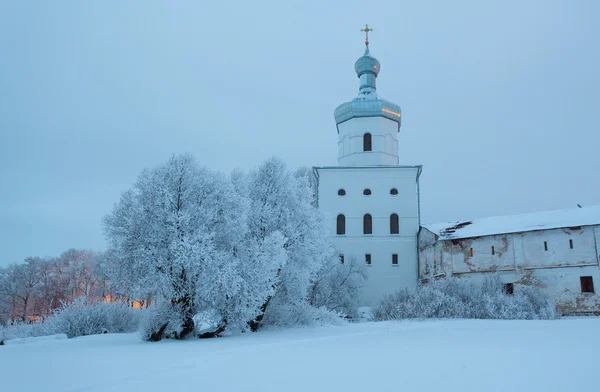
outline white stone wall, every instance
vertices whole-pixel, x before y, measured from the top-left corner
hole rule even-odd
[[[398,165],[398,123],[383,117],[365,117],[363,118],[354,118],[338,125],[339,134],[338,149],[339,153],[338,162],[340,166],[364,166],[387,165]],[[372,136],[372,151],[367,152],[363,151],[363,135],[369,132]]]
[[[596,294],[581,294],[580,276],[592,276],[596,293],[600,290],[600,225],[494,235],[454,240],[436,241],[434,234],[423,228],[419,236],[419,275],[421,280],[453,275],[474,279],[481,279],[486,273],[497,272],[506,283],[515,283],[515,290],[521,285],[534,285],[540,287],[557,300],[559,312],[568,313],[583,311],[600,311],[600,300]],[[569,240],[574,241],[572,250]],[[492,255],[492,245],[495,251]]]
[[[329,239],[346,260],[355,257],[361,261],[365,261],[365,254],[371,254],[372,263],[368,268],[369,278],[365,285],[361,299],[361,305],[374,305],[386,293],[391,293],[401,287],[415,287],[418,281],[417,254],[417,232],[419,226],[417,184],[418,167],[358,167],[354,168],[330,167],[328,168],[315,168],[318,175],[318,207],[325,214],[329,223]],[[366,213],[373,216],[373,235],[363,235],[363,218]],[[344,214],[346,218],[346,235],[336,235],[336,221],[338,214]],[[390,216],[393,212],[399,215],[399,234],[390,235]],[[392,265],[392,254],[398,254],[398,265]],[[389,193],[392,188],[398,189],[398,195],[394,196]],[[346,196],[338,196],[338,189],[346,190]],[[371,190],[371,195],[365,196],[362,191],[367,188]]]

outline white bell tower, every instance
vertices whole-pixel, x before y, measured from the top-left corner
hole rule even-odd
[[[369,52],[369,44],[367,35],[365,53],[355,62],[355,70],[360,81],[359,94],[354,99],[339,106],[334,113],[338,135],[338,166],[313,167],[317,186],[317,204],[328,222],[328,238],[340,256],[340,261],[345,263],[357,261],[366,264],[368,278],[361,290],[359,301],[362,306],[373,306],[386,294],[392,293],[402,288],[414,288],[418,282],[418,270],[417,235],[420,223],[419,190],[420,165],[399,165],[398,148],[398,136],[401,123],[401,107],[379,97],[376,92],[376,80],[381,65]],[[367,25],[362,31],[368,34],[371,30]]]

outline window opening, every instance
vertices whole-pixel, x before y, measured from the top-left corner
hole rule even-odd
[[[372,151],[372,135],[369,133],[365,133],[363,136],[363,151]]]
[[[345,216],[342,214],[341,214],[337,216],[337,233],[338,235],[342,235],[345,234]]]
[[[394,213],[390,217],[390,234],[399,234],[399,219],[398,215]]]
[[[503,285],[503,291],[505,294],[512,295],[514,294],[514,284],[512,283],[507,283]]]
[[[593,280],[592,276],[582,276],[580,277],[581,291],[583,293],[595,293],[594,289]]]
[[[363,220],[363,233],[366,234],[372,234],[372,216],[369,214],[365,214]]]

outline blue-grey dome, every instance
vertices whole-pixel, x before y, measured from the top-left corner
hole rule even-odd
[[[334,114],[336,125],[356,117],[383,117],[391,120],[397,122],[399,130],[401,123],[401,110],[399,106],[378,96],[376,90],[376,79],[380,69],[380,65],[379,61],[370,55],[368,44],[367,44],[364,55],[357,60],[355,64],[355,70],[360,80],[359,94],[352,101],[344,103],[336,108]]]
[[[368,72],[372,73],[376,76],[380,70],[380,64],[378,60],[370,55],[368,44],[366,47],[364,55],[358,59],[355,63],[354,67],[356,72],[359,78],[363,74]]]

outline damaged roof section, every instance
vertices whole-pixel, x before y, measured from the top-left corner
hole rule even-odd
[[[478,219],[470,221],[441,223],[433,224],[424,224],[423,227],[435,234],[442,240],[458,239],[500,234],[512,233],[581,226],[600,225],[600,205],[578,208],[561,210],[547,211],[514,215],[490,217]]]

